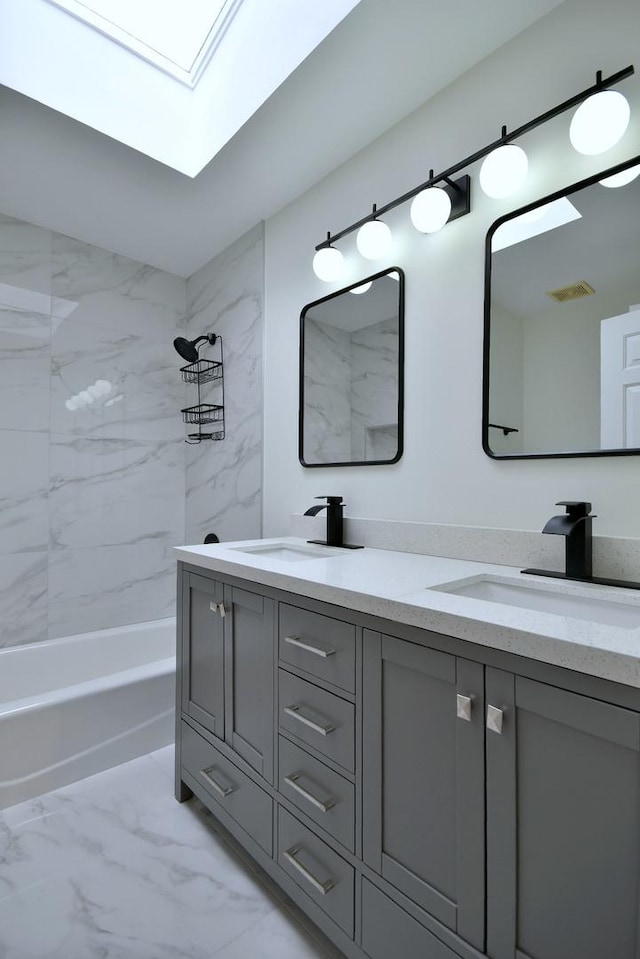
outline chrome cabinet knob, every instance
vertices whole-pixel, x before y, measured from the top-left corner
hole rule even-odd
[[[456,713],[458,718],[467,721],[471,722],[472,701],[472,697],[459,694],[457,694],[456,701]]]
[[[502,734],[503,728],[504,713],[503,710],[492,705],[487,705],[486,726],[487,729],[497,734]]]

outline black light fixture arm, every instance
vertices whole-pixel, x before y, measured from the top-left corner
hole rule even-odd
[[[431,169],[429,179],[381,207],[373,206],[373,212],[334,234],[328,233],[327,238],[315,247],[316,251],[325,248],[358,229],[366,223],[381,216],[413,198],[424,190],[444,181],[452,192],[468,188],[462,182],[466,177],[457,181],[450,179],[457,173],[481,159],[499,147],[507,144],[579,104],[594,94],[606,89],[633,75],[635,71],[633,64],[605,78],[602,77],[602,70],[596,71],[596,83],[508,133],[506,126],[502,126],[501,135],[498,139],[434,176]]]

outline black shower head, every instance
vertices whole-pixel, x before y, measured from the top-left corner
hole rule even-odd
[[[198,353],[197,344],[206,340],[212,346],[217,340],[216,334],[207,334],[198,337],[191,341],[183,337],[178,337],[173,340],[173,345],[179,355],[189,363],[197,362],[198,358]]]
[[[183,337],[174,338],[173,345],[180,356],[189,363],[198,361],[198,352],[192,341],[189,341]]]

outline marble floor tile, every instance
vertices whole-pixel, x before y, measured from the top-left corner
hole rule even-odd
[[[169,774],[174,759],[171,746],[49,794],[0,812],[0,959],[213,959],[327,959],[331,954],[296,919],[212,826],[213,820],[198,802],[176,804]]]
[[[319,944],[308,934],[285,908],[274,910],[214,955],[216,959],[249,959],[249,957],[272,957],[276,959],[326,959],[327,953],[322,950]]]

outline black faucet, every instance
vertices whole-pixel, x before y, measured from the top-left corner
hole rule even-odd
[[[560,501],[555,505],[566,506],[566,514],[553,516],[545,525],[541,532],[565,536],[565,573],[560,573],[536,569],[526,569],[521,572],[552,577],[584,581],[593,581],[592,570],[592,526],[591,503],[580,501]]]
[[[521,569],[522,573],[562,579],[576,580],[595,584],[636,589],[640,589],[640,583],[592,576],[592,520],[597,516],[591,513],[591,503],[580,501],[560,501],[555,505],[566,506],[566,514],[552,517],[545,525],[542,532],[565,536],[565,573],[531,568]]]
[[[343,543],[343,514],[344,506],[341,496],[317,496],[316,499],[324,499],[328,501],[321,505],[310,507],[303,515],[316,516],[322,509],[327,509],[327,527],[326,540],[310,540],[309,543],[351,549],[358,549],[364,547]]]
[[[594,517],[590,515],[591,503],[578,501],[560,501],[555,505],[566,506],[566,514],[552,517],[545,525],[542,532],[561,535],[565,536],[565,574],[568,579],[590,580],[592,576],[592,521]]]

